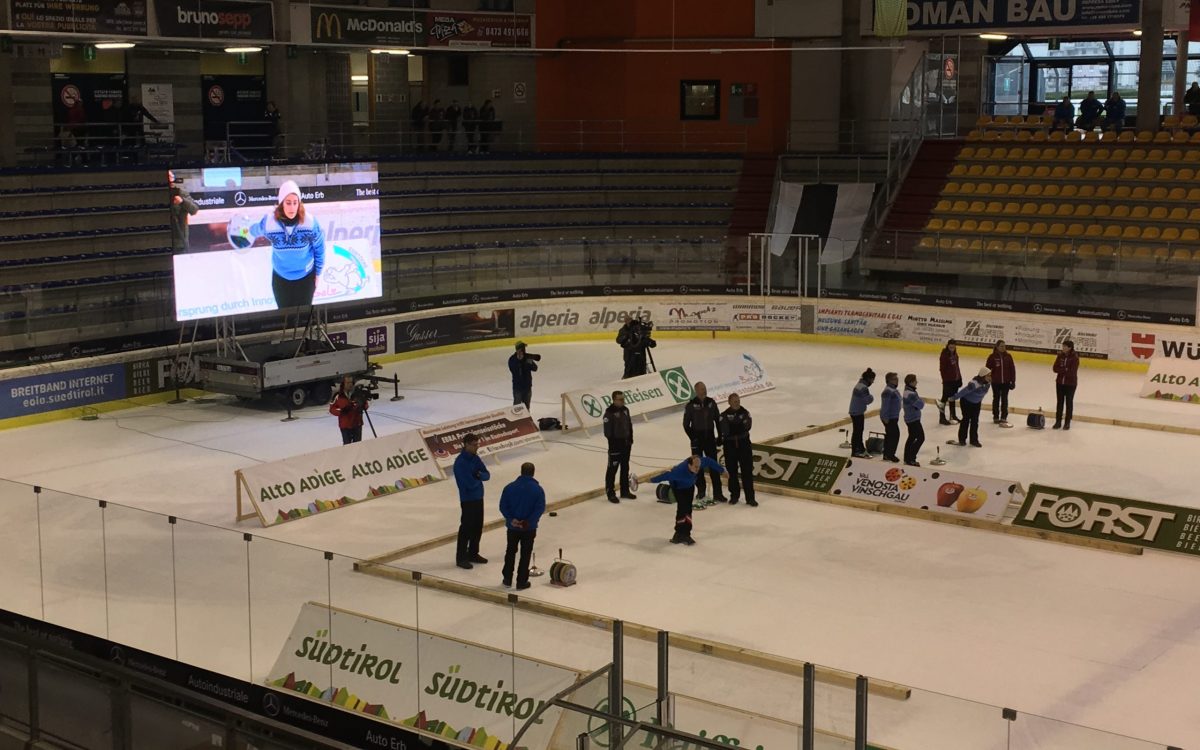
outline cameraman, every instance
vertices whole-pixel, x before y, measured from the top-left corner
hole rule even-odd
[[[363,417],[364,413],[369,407],[368,394],[365,389],[355,387],[353,376],[344,376],[340,387],[329,407],[330,414],[337,415],[344,445],[361,441],[362,437]]]
[[[536,362],[541,360],[541,355],[526,353],[526,344],[521,341],[517,341],[514,354],[509,357],[508,365],[512,376],[513,396],[513,405],[524,403],[528,411],[530,409],[532,390],[532,372],[539,370]]]
[[[647,350],[657,346],[657,342],[652,338],[653,324],[636,317],[627,320],[617,334],[616,341],[624,350],[624,368],[623,379],[644,375],[647,371]]]

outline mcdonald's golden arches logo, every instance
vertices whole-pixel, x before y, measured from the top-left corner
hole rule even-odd
[[[343,33],[342,22],[338,14],[334,12],[321,12],[316,19],[314,34],[314,40],[327,39],[342,39]]]

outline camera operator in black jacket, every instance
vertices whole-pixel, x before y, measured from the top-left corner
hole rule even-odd
[[[717,457],[717,442],[720,413],[716,401],[707,396],[706,384],[697,381],[694,385],[694,397],[684,406],[683,427],[689,439],[692,455],[709,457],[716,461]],[[713,499],[717,502],[725,502],[718,471],[710,470],[713,487]],[[703,470],[697,476],[696,487],[698,500],[705,497],[707,489]]]
[[[647,373],[647,350],[657,346],[657,342],[652,337],[653,323],[635,317],[628,320],[617,333],[616,341],[624,350],[624,368],[623,379],[643,375]]]
[[[515,346],[515,352],[509,357],[508,366],[512,375],[513,399],[514,405],[523,403],[528,411],[530,409],[532,394],[532,373],[538,370],[537,362],[541,360],[541,355],[526,352],[526,342],[518,341]]]

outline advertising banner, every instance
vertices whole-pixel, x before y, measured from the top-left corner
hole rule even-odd
[[[266,680],[268,686],[294,691],[310,698],[393,723],[425,730],[486,750],[507,747],[515,731],[552,697],[579,679],[578,672],[496,650],[309,602],[302,606],[289,637]],[[523,748],[547,748],[561,716],[561,709],[548,708],[521,738]]]
[[[126,364],[113,364],[63,372],[30,376],[5,380],[0,386],[0,419],[18,417],[126,398]]]
[[[458,313],[395,323],[394,350],[397,354],[429,348],[494,339],[505,339],[514,337],[514,308],[504,308],[487,311]]]
[[[444,479],[438,465],[431,457],[420,433],[412,430],[249,467],[236,472],[239,495],[244,488],[264,525],[272,525],[310,516],[438,481]]]
[[[378,176],[375,164],[362,163],[313,166],[229,167],[177,170],[170,185],[171,229],[176,248],[174,267],[176,318],[181,321],[270,310],[376,298],[382,295]],[[290,180],[300,189],[298,204],[279,203],[279,191]]]
[[[1011,481],[883,462],[850,459],[835,484],[832,494],[952,514],[963,514],[998,521],[1003,517],[1019,485]]]
[[[153,5],[158,34],[165,37],[272,41],[274,37],[272,3],[249,0],[153,0]]]
[[[975,31],[1059,28],[1075,30],[1091,27],[1113,27],[1130,28],[1139,26],[1141,15],[1141,0],[990,0],[981,3],[977,0],[907,0],[907,24],[910,35],[928,32],[945,33]]]
[[[143,122],[143,129],[148,139],[163,142],[175,142],[175,119],[173,89],[172,84],[154,83],[142,83],[141,92],[142,103],[148,112],[156,118],[157,124],[147,121]]]
[[[103,34],[127,36],[147,36],[147,9],[145,0],[11,0],[11,26],[13,30],[52,33]]]
[[[755,481],[768,486],[777,486],[822,493],[831,493],[835,483],[840,477],[847,463],[848,458],[794,449],[754,444],[752,448],[753,456],[753,474]]]
[[[1134,334],[1133,349],[1136,355],[1147,349],[1152,352],[1152,359],[1140,392],[1141,397],[1195,404],[1200,404],[1200,339],[1187,339],[1151,334]]]
[[[1200,510],[1035,484],[1030,486],[1024,502],[1013,524],[1138,545],[1161,550],[1200,555]]]
[[[584,389],[561,394],[564,405],[569,407],[584,428],[596,427],[603,423],[603,413],[612,402],[612,392],[620,390],[625,396],[625,405],[633,415],[644,414],[685,403],[694,396],[693,382],[705,382],[710,397],[718,401],[726,399],[731,392],[746,395],[761,392],[775,387],[759,361],[748,353],[717,358],[683,366],[664,368],[656,372],[633,378],[618,380]]]
[[[509,13],[499,14],[439,11],[429,11],[426,16],[427,46],[477,46],[500,47],[532,47],[532,15]]]
[[[462,439],[471,432],[480,438],[479,456],[489,456],[530,444],[543,444],[543,437],[523,404],[512,406],[433,426],[422,428],[420,434],[434,459],[442,467],[451,466],[462,449]]]
[[[337,44],[410,47],[447,46],[532,47],[533,18],[529,14],[439,11],[379,7],[375,8],[313,5],[308,7],[308,23],[298,23],[295,28],[307,28],[311,37],[307,41],[319,44]]]
[[[731,330],[731,308],[729,303],[721,302],[694,303],[683,300],[661,305],[661,314],[655,322],[659,330]]]
[[[82,146],[91,143],[110,146],[119,142],[118,131],[121,110],[125,102],[126,76],[122,74],[54,73],[51,77],[52,105],[55,123],[67,123],[66,132],[71,134],[76,144]]]
[[[799,301],[789,302],[769,301],[765,303],[742,302],[730,304],[730,325],[733,330],[800,332],[813,333],[813,306],[803,304]]]

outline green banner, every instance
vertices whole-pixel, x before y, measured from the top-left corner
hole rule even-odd
[[[755,444],[751,447],[754,455],[753,464],[753,473],[755,481],[764,485],[771,485],[824,493],[829,493],[847,464],[847,458],[793,449]]]
[[[1138,545],[1154,549],[1200,555],[1200,511],[1161,504],[1034,484],[1028,490],[1025,501],[1013,524]]]

